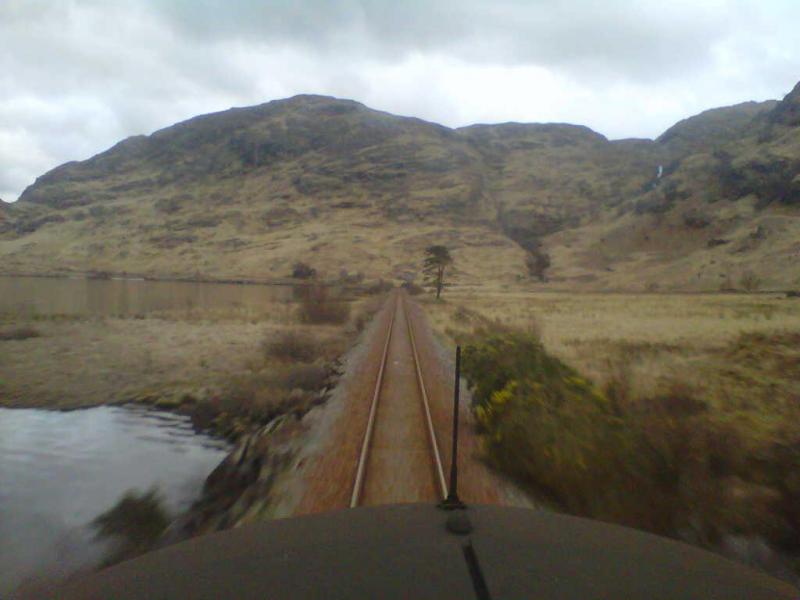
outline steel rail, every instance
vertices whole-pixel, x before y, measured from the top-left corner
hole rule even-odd
[[[365,472],[368,454],[371,442],[378,401],[381,390],[395,316],[400,296],[396,296],[394,305],[391,311],[391,315],[376,383],[368,417],[367,427],[365,433],[360,454],[350,502],[350,508],[358,506],[359,501],[363,488]]]
[[[434,462],[435,478],[438,482],[440,488],[441,498],[443,501],[448,495],[448,487],[445,478],[435,432],[430,411],[428,398],[420,366],[420,363],[410,318],[405,306],[405,302],[401,299],[400,301],[402,309],[406,315],[406,319],[418,381],[418,383],[421,394],[429,437],[429,442],[431,445]]]

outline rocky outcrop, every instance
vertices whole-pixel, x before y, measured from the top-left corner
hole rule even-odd
[[[271,499],[270,492],[277,477],[290,464],[294,450],[289,440],[298,433],[299,424],[293,416],[282,416],[254,432],[242,436],[234,449],[206,479],[201,498],[192,507],[189,512],[173,524],[167,537],[171,541],[204,533],[233,527],[243,520],[256,518],[267,509]]]
[[[180,410],[188,404],[192,405],[191,414],[196,425],[202,425],[235,441],[235,447],[206,479],[200,499],[170,526],[161,543],[164,545],[197,535],[229,528],[243,523],[268,517],[274,501],[273,488],[279,477],[294,464],[294,460],[305,444],[307,428],[304,418],[311,409],[328,401],[342,374],[342,363],[337,359],[329,365],[328,373],[320,388],[310,396],[306,395],[290,403],[266,425],[254,426],[252,422],[232,415],[208,413],[202,416],[202,405],[187,401],[185,396],[174,395],[173,405],[148,399],[158,407]]]
[[[775,107],[770,116],[770,122],[791,127],[796,127],[800,126],[800,83],[798,83],[790,93],[786,95],[782,101]]]

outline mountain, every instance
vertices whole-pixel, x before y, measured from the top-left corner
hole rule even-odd
[[[800,126],[800,82],[794,88],[771,114],[770,119],[771,123],[792,127]]]
[[[675,157],[692,153],[706,151],[720,145],[734,142],[758,129],[758,116],[770,113],[779,103],[775,101],[759,102],[746,102],[734,106],[711,109],[681,121],[667,130],[658,138],[658,142],[669,147]]]
[[[124,272],[149,276],[263,280],[289,276],[296,260],[309,263],[328,279],[357,272],[369,278],[410,278],[418,275],[423,247],[440,242],[453,248],[459,283],[547,283],[556,287],[595,289],[716,289],[734,284],[747,271],[757,274],[766,288],[800,286],[800,110],[800,84],[780,102],[748,103],[707,111],[676,124],[655,140],[610,140],[585,127],[566,124],[519,124],[475,125],[458,129],[372,110],[354,101],[307,95],[197,117],[145,136],[131,137],[87,161],[66,163],[39,177],[10,208],[0,209],[0,268],[6,273]]]
[[[6,227],[9,220],[10,204],[5,202],[0,198],[0,233],[4,232]]]

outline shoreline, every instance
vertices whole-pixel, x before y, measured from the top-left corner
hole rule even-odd
[[[351,293],[366,293],[371,283],[354,284],[338,279],[297,279],[290,277],[278,277],[265,279],[242,277],[201,277],[169,275],[163,276],[124,272],[106,272],[76,271],[72,272],[38,273],[24,272],[0,272],[0,278],[30,278],[98,281],[161,282],[277,287],[287,287],[321,285],[328,287],[341,287]],[[563,294],[613,296],[617,295],[624,296],[632,295],[661,297],[668,296],[746,296],[759,297],[775,295],[790,298],[800,297],[800,290],[793,288],[763,289],[748,291],[733,288],[721,289],[671,289],[653,290],[641,289],[562,287],[533,283],[526,287],[512,284],[497,285],[495,289],[482,287],[479,283],[454,283],[450,285],[451,291],[464,293],[531,294]]]
[[[0,323],[0,327],[33,324],[36,330],[29,338],[0,340],[0,408],[68,413],[103,406],[165,412],[189,417],[193,432],[229,442],[229,449],[202,481],[202,485],[188,507],[173,515],[150,550],[231,526],[238,521],[268,518],[274,506],[276,481],[287,477],[290,461],[307,444],[310,426],[305,414],[328,403],[344,371],[342,360],[357,344],[371,317],[371,307],[378,298],[349,301],[349,315],[343,322],[316,324],[305,323],[293,305],[287,310],[265,306],[266,317],[257,321],[199,319],[168,321],[158,317],[111,318],[61,321],[14,318]],[[286,341],[305,339],[313,346],[300,353]],[[104,557],[104,561],[132,558],[143,549],[137,546],[127,555]]]
[[[218,278],[210,277],[158,276],[124,272],[105,272],[78,271],[74,272],[39,273],[21,272],[0,272],[0,278],[29,278],[110,281],[163,282],[221,284],[231,285],[276,286],[309,286],[313,285],[342,286],[356,290],[363,290],[366,286],[353,285],[339,280],[309,279],[297,279],[289,277],[264,279],[225,277]]]

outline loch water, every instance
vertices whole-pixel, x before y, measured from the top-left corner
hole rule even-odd
[[[93,519],[116,504],[127,491],[157,488],[168,511],[174,514],[186,508],[199,496],[204,480],[229,450],[228,443],[194,431],[189,417],[138,407],[103,406],[66,412],[26,409],[0,409],[0,597],[4,597],[24,581],[62,576],[76,569],[92,565],[102,558],[106,548],[89,525]]]

